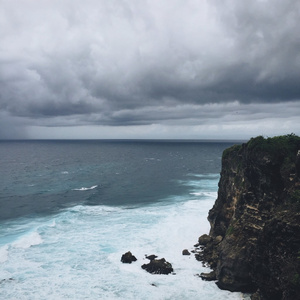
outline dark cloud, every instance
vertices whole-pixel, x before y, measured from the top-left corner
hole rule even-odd
[[[293,115],[299,113],[300,87],[300,40],[298,31],[300,26],[300,3],[296,0],[278,1],[258,0],[245,3],[237,0],[189,1],[178,0],[174,1],[99,1],[93,0],[83,1],[14,1],[2,0],[0,11],[0,110],[13,120],[24,118],[32,125],[48,126],[101,125],[109,126],[159,124],[178,122],[189,124],[203,124],[211,119],[218,120],[224,119],[227,103],[231,110],[238,102],[240,111],[254,103],[265,112],[274,110],[273,105],[283,103],[294,107],[294,111],[286,110]],[[255,119],[257,115],[252,111],[250,118]],[[274,111],[274,118],[279,115]],[[270,105],[267,110],[265,103]]]

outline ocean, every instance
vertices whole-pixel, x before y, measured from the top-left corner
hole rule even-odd
[[[203,282],[196,274],[210,271],[192,256],[182,256],[182,249],[192,250],[200,235],[209,232],[207,215],[216,198],[223,150],[234,144],[229,142],[171,141],[114,141],[84,140],[45,141],[0,141],[0,299],[179,299],[241,299],[242,294],[219,290],[214,282]],[[144,257],[151,254],[163,257],[173,265],[175,275],[151,275],[140,266],[149,261]],[[121,255],[130,250],[138,260],[130,264],[120,263]]]

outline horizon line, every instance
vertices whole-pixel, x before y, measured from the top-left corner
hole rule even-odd
[[[93,138],[89,139],[77,138],[44,138],[46,139],[41,138],[37,138],[29,139],[31,138],[13,139],[6,139],[0,138],[1,143],[2,142],[9,141],[42,141],[106,141],[110,141],[131,142],[146,141],[177,142],[177,141],[184,142],[242,142],[240,143],[245,142],[249,140],[250,139],[195,139],[173,138]]]

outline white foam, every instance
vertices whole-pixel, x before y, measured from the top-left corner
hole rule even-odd
[[[2,263],[6,261],[7,261],[8,257],[8,246],[6,245],[0,248],[0,263]]]
[[[98,187],[98,185],[94,185],[96,186],[86,187],[82,187],[78,189],[74,189],[72,190],[81,191],[85,191],[94,189]]]
[[[205,197],[216,198],[217,194],[217,192],[192,192],[188,194],[198,196]]]
[[[50,227],[55,227],[56,226],[56,222],[55,219],[51,221],[50,222],[48,225]]]
[[[223,299],[227,300],[240,299],[240,294],[219,290],[213,282],[205,282],[195,275],[207,270],[192,256],[182,256],[182,250],[186,248],[191,250],[201,234],[209,232],[209,224],[206,218],[208,210],[213,206],[214,198],[210,197],[202,198],[186,201],[171,201],[167,204],[157,204],[129,209],[119,207],[99,206],[87,206],[81,205],[67,209],[51,218],[33,220],[22,224],[22,230],[32,227],[32,232],[24,234],[8,248],[4,248],[3,255],[5,259],[0,269],[0,278],[14,278],[13,282],[3,282],[0,294],[3,299],[117,299],[172,299],[176,300],[195,299]],[[176,275],[152,275],[141,269],[141,265],[148,262],[145,258],[145,254],[155,254],[172,263]],[[121,255],[130,250],[139,260],[129,265],[120,263]]]
[[[25,249],[35,245],[38,245],[42,243],[43,241],[41,237],[38,232],[32,232],[30,233],[25,235],[20,238],[11,244],[15,247],[17,248],[21,248]]]
[[[62,171],[61,174],[69,174],[69,172],[67,171]]]
[[[204,178],[215,179],[219,179],[219,174],[208,173],[206,174],[200,174],[191,173],[187,174],[187,176],[191,176],[199,178]]]

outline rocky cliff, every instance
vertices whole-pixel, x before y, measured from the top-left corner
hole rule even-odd
[[[198,259],[208,263],[215,272],[218,286],[223,289],[253,293],[252,299],[286,299],[291,300],[300,299],[300,142],[300,138],[292,134],[290,135],[266,139],[262,137],[253,138],[248,143],[234,146],[224,151],[222,159],[222,167],[217,201],[209,212],[208,219],[211,225],[209,236],[200,237],[199,241],[202,245],[203,251],[198,255]]]

